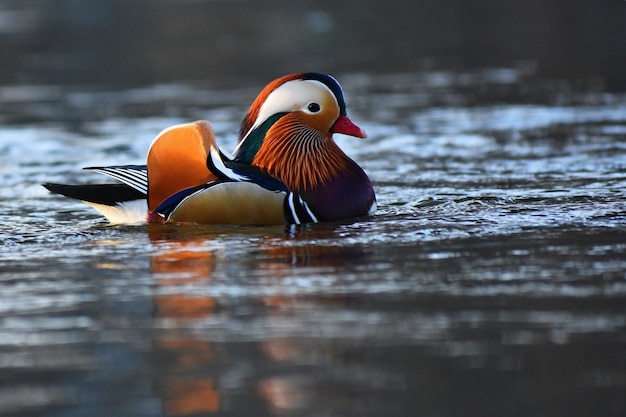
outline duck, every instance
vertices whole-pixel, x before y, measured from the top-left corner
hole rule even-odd
[[[261,225],[300,224],[335,221],[373,215],[376,209],[376,198],[373,186],[365,171],[341,149],[333,139],[335,133],[363,139],[368,135],[347,116],[343,91],[337,80],[329,74],[308,72],[285,75],[272,81],[264,87],[249,108],[240,126],[236,148],[231,155],[219,148],[210,122],[201,120],[169,127],[158,134],[147,150],[146,165],[123,165],[83,168],[114,178],[117,182],[102,184],[70,184],[48,183],[42,185],[51,192],[82,201],[93,207],[114,224],[149,223],[181,223],[243,225]]]

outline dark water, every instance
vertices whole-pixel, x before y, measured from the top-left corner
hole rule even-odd
[[[624,54],[617,53],[624,31],[612,23],[624,10],[607,2],[571,2],[560,19],[553,9],[560,2],[527,3],[530,9],[478,4],[476,10],[451,2],[388,3],[364,2],[339,6],[270,2],[265,10],[244,11],[252,2],[120,2],[0,2],[0,44],[5,45],[0,102],[0,415],[13,416],[586,416],[623,416],[626,411],[626,95],[620,92]],[[338,136],[337,141],[370,175],[377,191],[379,210],[375,216],[348,222],[301,227],[109,226],[87,206],[48,194],[39,183],[104,180],[79,169],[83,166],[141,163],[154,136],[169,125],[202,118],[211,120],[224,148],[232,151],[243,112],[266,81],[301,64],[309,67],[326,47],[335,53],[318,62],[323,69],[335,71],[346,92],[350,117],[370,134],[364,141]],[[557,36],[540,45],[518,41],[505,53],[492,32],[502,28],[502,43],[515,39],[514,33],[536,34],[550,27]],[[202,43],[203,39],[227,65],[192,60]],[[240,37],[260,66],[253,68],[229,49]],[[527,28],[512,18],[540,9],[548,13],[534,16]],[[433,44],[392,41],[432,34]],[[162,61],[176,52],[179,62],[193,62],[190,70]],[[130,35],[129,23],[142,22],[145,39]],[[459,36],[441,34],[455,22],[466,22]],[[414,30],[407,16],[408,9],[423,11]],[[572,21],[596,34],[590,39],[572,29]],[[459,49],[484,52],[472,63]],[[576,65],[583,60],[564,46],[586,52],[587,66]],[[374,62],[386,47],[390,57],[385,65]],[[280,37],[280,24],[289,25],[293,38]],[[349,47],[358,54],[341,56],[334,52]],[[552,61],[545,58],[557,49],[563,52]],[[227,39],[212,44],[214,32]],[[350,15],[354,26],[339,26]],[[414,61],[401,60],[404,50]]]

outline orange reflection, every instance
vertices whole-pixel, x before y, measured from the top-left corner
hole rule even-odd
[[[154,302],[156,319],[163,319],[168,327],[167,331],[155,334],[154,346],[157,353],[163,357],[162,364],[164,368],[159,374],[158,388],[162,391],[163,402],[168,415],[179,416],[202,413],[217,413],[225,400],[219,386],[209,373],[211,369],[223,369],[223,365],[215,367],[219,355],[211,341],[211,335],[203,335],[208,339],[203,339],[188,331],[190,323],[211,317],[220,306],[220,300],[206,295],[206,290],[195,294],[193,288],[210,289],[214,270],[225,271],[220,262],[232,263],[237,261],[217,254],[211,241],[221,238],[213,229],[164,225],[151,225],[149,230],[155,252],[150,263],[156,287]],[[337,238],[333,230],[323,229],[321,233],[305,231],[305,236],[302,240],[271,230],[268,237],[253,231],[253,245],[239,264],[229,264],[227,270],[246,273],[250,271],[256,276],[269,277],[279,280],[291,277],[303,266],[339,267],[346,264],[346,258],[354,262],[365,255],[362,249],[310,243]],[[301,378],[288,375],[252,375],[248,380],[255,385],[253,390],[271,410],[282,412],[304,408],[309,403],[309,391]],[[287,338],[269,338],[257,344],[251,344],[262,356],[251,358],[249,350],[244,349],[246,357],[240,358],[243,364],[252,360],[264,362],[268,365],[279,363],[282,370],[289,363],[299,364],[306,360],[305,353],[295,340]],[[277,294],[265,295],[259,290],[259,296],[254,299],[270,309],[262,314],[273,317],[290,314],[289,305],[312,301],[304,297]],[[344,303],[346,296],[323,296],[323,303]],[[229,361],[238,361],[238,357],[229,357]],[[219,229],[217,233],[234,233]]]
[[[276,378],[267,378],[259,383],[258,390],[261,396],[265,399],[272,409],[279,411],[293,410],[295,409],[302,408],[305,403],[304,398],[305,393],[291,378],[274,377]]]
[[[186,285],[207,286],[211,281],[211,273],[214,261],[213,252],[204,246],[204,239],[194,239],[192,240],[168,241],[164,251],[155,253],[151,260],[151,270],[155,277],[158,289],[165,289],[166,294],[155,296],[155,302],[157,317],[161,317],[173,319],[198,319],[210,315],[215,307],[216,303],[212,298],[190,296],[182,287]],[[151,227],[151,238],[155,240],[162,240],[162,235],[157,233],[159,229]],[[179,292],[176,287],[181,287]]]
[[[212,298],[192,297],[185,295],[165,295],[161,296],[155,296],[154,301],[157,312],[157,317],[164,317],[180,319],[196,319],[210,315],[215,307],[215,302]]]
[[[175,358],[172,362],[173,367],[179,370],[194,369],[203,365],[213,362],[215,358],[210,342],[195,339],[174,338],[170,339],[159,339],[156,343],[157,347],[162,350],[176,353]]]
[[[211,316],[217,304],[215,299],[205,296],[197,296],[187,290],[184,286],[204,287],[211,284],[211,274],[214,262],[214,253],[204,245],[205,239],[173,240],[166,239],[162,233],[172,233],[167,228],[150,227],[150,236],[154,242],[168,243],[154,246],[159,250],[151,258],[151,268],[157,288],[154,299],[156,319],[162,319],[172,323],[199,320]],[[154,344],[155,350],[164,358],[161,362],[164,368],[159,374],[158,388],[161,392],[165,411],[169,416],[182,416],[203,413],[215,413],[220,411],[221,395],[212,377],[194,375],[197,369],[205,368],[215,361],[215,353],[212,344],[208,341],[194,338],[185,333],[167,332],[167,336],[155,336]]]
[[[165,409],[168,415],[183,415],[201,413],[213,413],[220,410],[220,395],[211,378],[205,378],[203,379],[173,379],[166,382],[165,393]]]

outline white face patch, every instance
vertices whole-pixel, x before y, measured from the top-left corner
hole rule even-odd
[[[308,107],[310,103],[316,103],[320,105],[328,101],[329,96],[338,108],[339,107],[336,98],[330,89],[321,82],[314,80],[292,80],[281,85],[269,94],[265,101],[260,108],[259,114],[254,124],[246,135],[264,122],[270,117],[275,114],[285,112],[302,111],[308,113],[313,113]],[[321,111],[325,110],[322,107]]]

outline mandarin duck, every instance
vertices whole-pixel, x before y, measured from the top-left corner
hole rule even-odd
[[[187,222],[205,224],[259,225],[296,224],[338,220],[373,214],[376,208],[376,198],[371,182],[362,168],[345,154],[333,140],[334,132],[365,139],[366,133],[348,118],[342,88],[332,76],[318,73],[299,73],[281,77],[268,84],[251,105],[241,125],[237,146],[232,156],[228,156],[217,146],[210,122],[200,121],[170,127],[159,134],[149,147],[146,165],[132,165],[84,168],[116,178],[121,183],[109,184],[69,185],[49,183],[42,185],[52,192],[83,201],[97,209],[113,223],[162,222]]]

